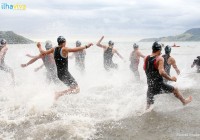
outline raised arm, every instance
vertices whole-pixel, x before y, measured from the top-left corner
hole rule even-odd
[[[175,59],[172,58],[172,65],[178,75],[180,74],[180,71],[177,66],[176,63]]]
[[[50,54],[54,52],[54,48],[48,49],[50,50],[45,51],[42,49],[40,41],[39,43],[38,41],[37,46],[39,50],[42,55],[46,55]]]
[[[164,58],[163,57],[159,57],[161,58],[157,58],[159,59],[158,62],[158,66],[159,74],[165,78],[166,79],[172,81],[176,81],[176,77],[171,77],[165,72],[164,67]]]
[[[39,54],[41,55],[39,55],[36,57],[32,58],[29,62],[25,64],[21,64],[21,68],[22,66],[23,68],[28,66],[29,65],[33,63],[39,59],[43,57],[43,55]]]
[[[99,41],[98,41],[96,45],[99,47],[106,49],[108,47],[103,45],[102,46],[101,42],[104,38],[104,37],[103,35]]]

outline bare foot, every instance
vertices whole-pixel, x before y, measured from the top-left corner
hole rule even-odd
[[[56,100],[61,96],[71,94],[76,94],[80,92],[80,89],[78,88],[73,88],[75,89],[70,89],[60,92],[56,92],[55,95],[54,99]]]
[[[154,106],[153,104],[148,104],[150,105],[147,105],[145,112],[145,113],[150,112],[153,110]]]
[[[76,94],[80,92],[80,89],[78,88],[76,88],[71,91],[72,94]]]
[[[186,105],[192,101],[192,96],[188,96],[190,97],[186,98],[183,104],[184,105]]]

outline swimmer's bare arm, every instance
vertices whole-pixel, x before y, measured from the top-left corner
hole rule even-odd
[[[41,54],[39,55],[46,55],[50,54],[54,52],[54,48],[48,49],[50,50],[45,51],[42,49],[40,41],[39,43],[38,41],[37,46]]]
[[[0,60],[3,58],[6,53],[8,49],[7,47],[3,47],[0,52]],[[1,65],[1,60],[0,63]]]
[[[138,52],[138,56],[143,57],[141,58],[145,58],[145,54],[144,56],[139,50]]]
[[[44,56],[40,54],[40,55],[37,56],[31,59],[28,63],[24,64],[21,64],[21,68],[22,66],[23,68],[28,66],[29,65],[33,63],[39,59],[43,57]]]
[[[88,48],[92,46],[93,44],[94,43],[89,43],[89,44],[82,47],[68,48],[63,48],[63,51],[66,52],[77,52]]]
[[[114,48],[114,53],[116,53],[123,61],[124,59],[120,53],[119,55],[119,52],[115,49]]]
[[[191,66],[192,69],[196,64],[195,59],[193,63]]]
[[[31,54],[26,54],[26,56],[32,58],[36,57],[38,56],[29,55]]]
[[[98,41],[96,45],[99,47],[106,49],[108,47],[106,46],[101,44],[101,42],[104,38],[104,37],[103,35],[99,41]]]
[[[160,75],[164,77],[166,79],[171,81],[175,81],[175,83],[177,79],[175,78],[177,77],[171,77],[165,72],[164,67],[164,58],[163,57],[159,57],[161,58],[157,58],[159,59],[158,62],[158,68]]]
[[[171,58],[171,63],[173,67],[178,75],[180,74],[180,70],[178,68],[176,64],[176,62],[174,58]]]

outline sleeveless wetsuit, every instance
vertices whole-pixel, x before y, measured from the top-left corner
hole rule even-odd
[[[200,59],[198,58],[199,59],[195,59],[193,63],[193,65],[196,65],[197,71],[197,73],[200,73]]]
[[[168,60],[170,57],[170,55],[166,54],[162,56],[164,59],[164,67],[165,71],[169,76],[170,74],[171,65],[169,63],[168,65]],[[164,82],[168,82],[168,80],[164,78]]]
[[[69,74],[68,67],[68,57],[66,57],[66,58],[62,56],[62,48],[60,47],[56,47],[54,51],[54,57],[57,68],[57,73],[58,77],[62,82],[68,86],[73,87],[77,86],[78,85],[77,83],[70,73]]]
[[[80,52],[75,52],[75,63],[77,67],[81,70],[84,70],[85,68],[85,52],[83,51],[78,51]]]
[[[163,78],[162,77],[159,73],[156,62],[156,58],[155,56],[153,57],[147,56],[146,60],[145,61],[144,68],[147,78],[148,89],[147,94],[147,103],[149,104],[153,104],[154,102],[154,95],[161,94],[164,92],[165,93],[169,93],[173,92],[174,88],[174,87],[163,82]]]
[[[113,57],[113,53],[112,52],[113,48],[108,47],[104,52],[104,68],[107,70],[111,69],[109,68],[114,68],[114,69],[118,68],[118,65],[114,63],[113,63],[112,59]]]
[[[57,83],[58,83],[58,80],[56,66],[55,61],[51,58],[53,58],[52,54],[51,54],[44,56],[42,59],[42,60],[47,71],[47,76],[46,74],[47,78],[48,82],[54,81],[52,82]]]
[[[166,54],[162,56],[164,59],[164,67],[165,71],[169,76],[170,74],[170,72],[171,66],[172,65],[168,64],[168,60],[170,57],[171,56]]]

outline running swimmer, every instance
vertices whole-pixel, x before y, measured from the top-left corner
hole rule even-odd
[[[37,45],[42,56],[43,55],[54,54],[54,57],[57,68],[57,74],[59,79],[66,85],[70,87],[69,89],[59,92],[56,93],[55,97],[56,101],[60,96],[62,96],[66,94],[78,93],[80,91],[79,87],[77,83],[70,73],[69,74],[68,67],[68,54],[72,52],[76,52],[81,51],[88,48],[94,44],[90,43],[87,45],[83,47],[68,48],[66,45],[66,39],[62,36],[60,36],[57,38],[58,46],[56,47],[46,51],[42,50],[41,45],[39,42]]]
[[[43,63],[41,66],[35,69],[35,72],[42,68],[44,65],[47,71],[46,76],[46,78],[48,83],[53,82],[56,84],[58,83],[58,80],[56,66],[55,61],[53,55],[53,54],[44,55],[32,56],[29,54],[27,54],[27,56],[32,58],[29,62],[25,64],[21,64],[21,68],[22,66],[23,68],[28,66],[28,65],[32,64],[37,61],[37,60],[42,59]],[[47,51],[48,50],[52,49],[53,46],[51,41],[46,41],[45,47]]]
[[[72,57],[75,57],[75,64],[78,70],[82,71],[82,73],[85,69],[85,59],[86,51],[84,50],[83,50],[73,53]],[[76,41],[76,47],[81,47],[81,42],[80,41]]]
[[[160,56],[162,48],[161,45],[156,42],[154,42],[152,48],[153,51],[151,55],[149,55],[145,58],[144,67],[144,68],[147,78],[148,89],[147,94],[147,108],[145,109],[149,109],[152,104],[154,104],[154,95],[165,93],[173,93],[175,96],[177,98],[185,105],[191,102],[192,101],[192,97],[190,96],[186,99],[183,97],[178,89],[168,84],[163,82],[163,77],[168,80],[177,82],[176,81],[176,77],[172,77],[167,74],[164,69],[164,58]]]
[[[118,67],[118,65],[114,63],[113,62],[112,57],[113,59],[113,55],[116,53],[122,60],[124,60],[123,58],[118,52],[114,47],[113,49],[114,45],[114,42],[110,41],[108,42],[108,46],[104,45],[101,44],[101,42],[104,38],[104,37],[103,35],[99,41],[98,41],[96,45],[99,47],[103,48],[104,50],[104,68],[107,70],[113,69],[117,69]]]
[[[8,49],[7,45],[7,41],[4,39],[2,39],[0,43],[0,70],[2,70],[10,74],[12,78],[12,82],[13,86],[15,83],[15,79],[13,70],[8,66],[6,65],[4,59],[5,59],[5,55],[6,55]]]
[[[170,74],[171,67],[172,65],[178,75],[180,74],[180,70],[178,68],[176,64],[176,60],[170,55],[171,53],[171,47],[167,45],[165,48],[165,55],[161,56],[164,58],[164,67],[165,71],[169,76]],[[165,79],[164,79],[165,82],[169,81]]]
[[[197,69],[197,73],[200,73],[200,56],[197,56],[197,59],[194,60],[192,65],[191,66],[192,69],[195,65]]]
[[[140,60],[140,57],[145,58],[145,56],[139,51],[139,47],[135,42],[133,45],[133,49],[135,49],[131,52],[129,60],[131,61],[130,68],[133,72],[137,80],[140,80],[140,75],[138,69],[139,64]]]

